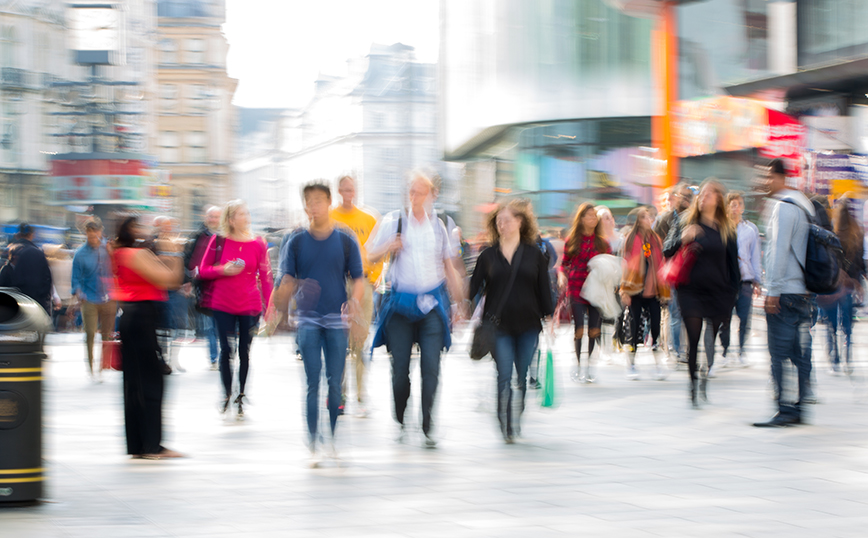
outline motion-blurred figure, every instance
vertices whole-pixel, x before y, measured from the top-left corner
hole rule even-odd
[[[352,233],[336,226],[330,216],[331,194],[329,187],[321,183],[312,183],[305,186],[302,195],[311,227],[294,232],[281,248],[280,265],[281,281],[274,300],[276,310],[286,312],[293,294],[298,315],[298,347],[301,353],[307,382],[306,401],[306,419],[312,468],[319,465],[318,443],[321,439],[318,432],[319,412],[319,388],[324,361],[328,388],[328,403],[330,431],[329,445],[332,457],[337,457],[334,437],[341,403],[341,385],[347,350],[347,320],[351,339],[362,339],[370,322],[364,319],[361,305],[366,286],[359,246]],[[347,299],[348,280],[353,294]]]
[[[690,399],[694,408],[698,408],[698,398],[707,401],[707,369],[700,372],[697,363],[698,347],[702,332],[703,320],[710,319],[713,341],[723,321],[730,319],[741,280],[738,264],[738,248],[735,228],[726,211],[724,188],[718,181],[711,179],[704,182],[697,197],[687,211],[680,217],[677,225],[671,228],[664,246],[664,254],[671,257],[681,248],[694,249],[695,260],[686,283],[677,288],[677,297],[688,337],[688,366],[690,378]],[[707,368],[714,366],[712,361]]]
[[[338,180],[338,191],[343,202],[331,210],[330,215],[333,220],[348,227],[356,237],[360,248],[364,274],[364,293],[360,302],[359,322],[363,323],[355,337],[351,335],[348,345],[348,358],[353,366],[356,383],[357,415],[366,416],[365,395],[365,346],[373,314],[373,290],[382,270],[382,263],[371,264],[366,261],[367,254],[364,247],[376,225],[377,221],[373,215],[355,206],[356,188],[354,177],[344,176]],[[348,393],[345,370],[342,384],[343,400],[344,402]],[[347,293],[351,295],[354,281],[348,281]]]
[[[632,318],[631,344],[628,353],[627,376],[631,379],[639,378],[635,363],[635,357],[643,330],[642,315],[644,311],[649,318],[652,343],[651,347],[656,366],[656,377],[660,380],[665,379],[667,373],[658,349],[658,340],[660,333],[661,301],[669,297],[669,287],[657,276],[663,264],[662,242],[652,229],[652,218],[647,208],[641,207],[631,211],[635,216],[635,222],[624,243],[624,261],[626,268],[621,282],[620,291],[622,305],[629,307]]]
[[[766,246],[764,256],[767,295],[765,301],[772,375],[774,381],[777,412],[768,421],[753,423],[758,427],[781,427],[802,423],[805,400],[813,395],[811,388],[812,300],[806,288],[804,270],[809,229],[809,216],[815,216],[814,206],[803,194],[786,186],[786,172],[782,160],[776,159],[771,162],[767,183],[769,194],[775,201],[766,224]],[[797,399],[793,402],[786,401],[783,386],[783,365],[786,360],[790,361],[798,370],[798,388]]]
[[[239,389],[234,403],[237,408],[237,417],[240,421],[244,416],[245,389],[249,370],[249,356],[252,338],[257,329],[260,316],[270,301],[273,284],[266,244],[264,240],[255,236],[250,229],[250,215],[245,203],[238,199],[227,203],[222,210],[218,235],[213,235],[199,266],[200,278],[213,281],[203,305],[212,311],[219,338],[220,356],[219,366],[224,395],[219,407],[222,414],[228,410],[233,392],[232,385],[233,372],[230,360],[232,349],[229,344],[229,338],[237,334],[237,343],[239,363]]]
[[[595,382],[594,368],[592,363],[594,350],[601,334],[602,319],[599,310],[581,297],[581,292],[590,272],[588,262],[598,254],[609,254],[611,250],[608,243],[598,232],[598,218],[593,205],[589,203],[583,203],[578,208],[566,242],[561,268],[562,272],[565,276],[575,329],[574,336],[575,351],[578,365],[575,379],[582,382]],[[587,365],[583,370],[581,359],[582,340],[584,335],[585,317],[587,313],[588,340]]]
[[[79,302],[86,336],[86,346],[89,375],[94,377],[94,344],[96,332],[98,328],[103,341],[109,341],[114,330],[117,311],[117,303],[111,299],[109,284],[112,278],[111,258],[103,238],[103,226],[98,217],[94,217],[85,224],[86,242],[76,251],[72,263],[71,289],[74,296]]]
[[[671,190],[668,202],[671,209],[659,215],[653,230],[664,242],[668,236],[671,227],[690,206],[693,198],[693,192],[687,184],[681,182]],[[682,331],[682,316],[676,290],[674,287],[671,291],[671,296],[668,307],[669,312],[670,350],[674,352],[678,361],[683,360],[683,349],[681,341]]]
[[[156,332],[160,309],[167,298],[166,290],[179,287],[183,277],[180,251],[173,250],[179,246],[171,242],[158,257],[148,248],[144,248],[150,238],[149,232],[134,215],[123,220],[119,226],[112,253],[117,286],[114,292],[123,312],[119,325],[122,354],[124,410],[127,451],[133,458],[158,459],[182,457],[179,453],[162,447],[162,407],[164,391],[164,374]]]
[[[513,201],[505,206],[498,207],[489,216],[487,225],[493,244],[480,254],[470,282],[469,297],[475,297],[480,290],[485,298],[483,316],[498,321],[495,344],[492,352],[497,371],[497,416],[504,441],[510,445],[520,433],[520,423],[525,404],[528,368],[535,353],[542,328],[541,319],[554,313],[548,267],[548,260],[537,245],[538,232],[535,218],[520,201]],[[517,417],[513,411],[513,393],[511,383],[514,370],[517,374],[519,397]]]
[[[429,212],[431,205],[434,187],[430,179],[422,173],[414,173],[409,184],[410,211],[395,211],[386,216],[367,246],[369,263],[377,263],[388,254],[393,254],[389,277],[391,290],[384,299],[378,319],[379,325],[372,344],[375,348],[385,343],[392,356],[392,382],[396,419],[401,429],[399,441],[405,441],[404,415],[410,394],[410,357],[413,344],[418,343],[421,352],[420,365],[422,381],[422,430],[425,436],[425,447],[436,448],[432,427],[432,411],[439,380],[441,351],[451,346],[450,297],[460,305],[461,314],[466,315],[467,306],[462,280],[455,268],[463,264],[444,224]]]
[[[826,337],[826,349],[829,357],[831,373],[837,374],[841,371],[842,363],[847,374],[852,373],[852,331],[854,294],[861,294],[861,281],[866,272],[863,257],[864,235],[858,221],[852,216],[849,199],[843,197],[836,205],[833,216],[833,226],[843,248],[843,271],[838,291],[829,295],[818,295],[817,300],[822,312],[821,316],[827,324]],[[838,344],[838,329],[839,325],[844,337],[843,355]]]
[[[15,250],[14,268],[9,279],[10,286],[17,288],[24,294],[30,297],[42,306],[50,316],[52,309],[52,277],[47,259],[43,251],[33,242],[34,234],[33,228],[28,223],[20,223],[15,243],[18,245]]]
[[[185,278],[185,284],[191,297],[196,301],[195,307],[196,327],[207,339],[211,370],[218,370],[218,347],[215,323],[211,311],[204,307],[202,302],[210,281],[203,280],[199,274],[198,268],[212,238],[217,232],[220,221],[220,207],[210,206],[205,209],[204,220],[200,227],[187,243],[184,254]]]
[[[176,340],[181,332],[187,329],[187,317],[186,298],[179,288],[168,289],[168,298],[163,307],[158,325],[158,338],[162,352],[164,361],[167,365],[167,373],[174,371],[182,373],[186,371],[180,364],[178,356],[179,350]],[[154,245],[158,255],[169,252],[175,252],[183,249],[183,242],[177,231],[177,220],[164,216],[159,216],[154,219],[153,224],[156,234]]]
[[[727,207],[731,220],[736,227],[739,258],[739,266],[741,277],[741,283],[735,307],[736,313],[739,319],[739,327],[738,342],[739,352],[736,360],[739,367],[748,367],[745,351],[745,344],[750,333],[752,303],[753,295],[760,293],[762,280],[761,257],[761,243],[758,229],[754,224],[743,219],[744,207],[744,201],[743,194],[739,192],[732,192],[727,195]],[[733,361],[732,356],[726,354],[730,344],[730,323],[726,320],[721,327],[720,339],[724,352],[722,361],[714,364],[714,369],[725,366]],[[710,334],[707,330],[705,343],[706,353],[713,353],[714,341],[709,339]],[[713,377],[713,370],[708,374]]]

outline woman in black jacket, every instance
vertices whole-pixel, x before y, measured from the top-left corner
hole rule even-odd
[[[541,319],[554,313],[546,258],[535,244],[538,233],[535,219],[525,203],[513,201],[500,206],[490,214],[487,225],[492,245],[480,254],[470,282],[470,297],[475,297],[481,291],[485,298],[483,317],[490,320],[500,310],[493,356],[497,367],[498,415],[502,435],[506,443],[512,443],[515,436],[520,435],[520,415],[524,408],[527,380],[527,371],[537,347],[542,326]],[[517,373],[520,394],[519,417],[513,417],[511,379],[514,368]],[[516,273],[511,288],[507,289],[513,269]]]
[[[670,230],[664,245],[664,256],[671,257],[681,248],[695,249],[695,262],[690,272],[688,281],[677,288],[677,298],[688,337],[688,364],[690,376],[690,395],[692,406],[698,407],[697,396],[706,402],[707,369],[702,372],[698,381],[697,351],[702,329],[703,319],[710,319],[713,342],[721,325],[730,318],[740,286],[741,277],[738,262],[738,251],[736,231],[727,213],[724,200],[726,190],[717,180],[709,179],[702,184],[699,193],[688,210]]]

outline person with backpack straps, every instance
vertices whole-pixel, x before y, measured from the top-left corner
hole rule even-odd
[[[410,393],[411,350],[414,343],[419,344],[420,352],[422,429],[425,448],[435,448],[437,444],[433,434],[432,410],[439,381],[441,352],[451,346],[451,301],[459,305],[459,313],[466,317],[469,304],[464,284],[455,268],[460,261],[457,251],[440,219],[432,218],[430,210],[434,187],[430,179],[423,173],[417,171],[411,177],[408,187],[410,211],[399,210],[386,215],[366,246],[369,263],[377,263],[388,254],[394,256],[389,268],[390,291],[385,294],[377,321],[377,328],[372,345],[373,349],[385,344],[392,357],[392,382],[395,418],[400,428],[398,442],[406,441],[405,414]]]
[[[812,337],[810,331],[812,320],[813,298],[806,283],[806,264],[809,239],[815,213],[813,205],[803,194],[787,187],[783,161],[776,159],[770,163],[767,185],[773,205],[766,223],[766,244],[763,261],[767,294],[765,301],[772,375],[775,387],[776,412],[769,420],[753,423],[757,427],[783,427],[803,423],[804,399],[811,395],[811,355]],[[798,370],[798,396],[795,401],[785,401],[783,366],[788,359]]]

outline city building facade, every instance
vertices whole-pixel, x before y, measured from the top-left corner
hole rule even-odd
[[[228,43],[221,29],[226,17],[224,0],[159,0],[157,4],[158,34],[156,46],[157,62],[157,129],[156,152],[161,167],[171,173],[171,214],[179,219],[183,229],[193,229],[201,218],[202,209],[207,205],[224,203],[233,196],[232,176],[235,112],[231,104],[238,82],[228,76],[226,62]]]
[[[440,177],[443,182],[437,210],[454,213],[458,206],[458,166],[442,162],[436,65],[416,61],[413,47],[398,43],[389,46],[373,44],[368,55],[348,61],[347,73],[339,76],[320,75],[315,82],[314,96],[302,110],[285,110],[275,122],[266,122],[260,130],[244,135],[249,140],[242,146],[259,148],[236,164],[236,173],[245,177],[236,189],[252,206],[261,209],[263,226],[281,227],[296,226],[305,222],[300,190],[305,183],[320,179],[333,184],[340,175],[349,174],[356,178],[358,203],[380,214],[406,206],[406,178],[415,168]],[[274,215],[272,223],[265,215]]]

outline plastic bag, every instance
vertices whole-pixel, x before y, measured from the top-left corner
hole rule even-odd
[[[541,393],[541,406],[548,408],[553,407],[555,399],[555,381],[553,352],[551,346],[548,346],[546,353],[545,367]]]

